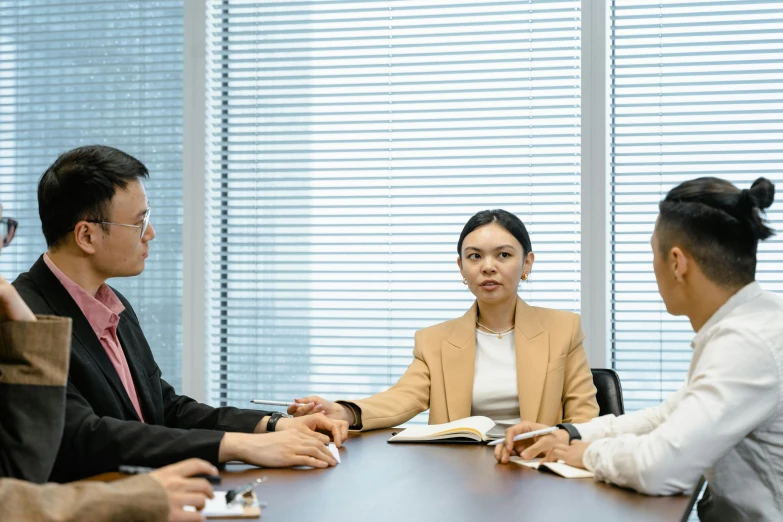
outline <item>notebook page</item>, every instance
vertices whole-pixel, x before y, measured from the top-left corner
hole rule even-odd
[[[471,431],[482,437],[488,431],[495,425],[494,421],[486,417],[479,416],[475,416],[443,424],[420,426],[413,426],[406,429],[398,435],[407,438],[421,438],[432,437],[457,431]]]

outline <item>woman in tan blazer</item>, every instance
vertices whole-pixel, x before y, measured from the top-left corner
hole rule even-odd
[[[296,399],[297,404],[288,409],[295,416],[323,412],[329,417],[348,421],[353,429],[366,430],[390,427],[403,423],[429,408],[429,424],[440,424],[479,414],[485,414],[504,424],[511,424],[520,419],[551,425],[563,422],[584,422],[597,416],[599,412],[591,373],[582,344],[584,338],[578,314],[531,306],[517,296],[518,284],[528,278],[535,259],[527,230],[519,218],[503,210],[487,210],[474,215],[465,226],[458,241],[458,264],[464,283],[477,299],[464,316],[420,330],[415,334],[414,359],[404,375],[389,389],[362,400],[331,402],[316,396]]]

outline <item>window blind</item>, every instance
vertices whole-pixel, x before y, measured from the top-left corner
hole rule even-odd
[[[0,198],[4,214],[21,222],[15,240],[0,256],[0,273],[11,281],[21,272],[25,272],[46,249],[37,209],[37,183],[44,171],[63,152],[81,145],[104,144],[124,150],[145,163],[151,173],[146,187],[157,237],[152,243],[146,269],[140,277],[110,281],[131,301],[166,379],[178,388],[181,381],[182,207],[182,96],[183,0],[126,1],[0,0]]]
[[[683,384],[691,356],[690,342],[694,335],[687,319],[668,316],[657,292],[649,242],[657,215],[657,204],[671,188],[688,179],[704,176],[720,176],[746,189],[758,176],[765,176],[783,190],[783,16],[783,1],[700,1],[690,2],[634,0],[612,1],[611,38],[611,155],[612,363],[622,379],[627,410],[655,405]],[[783,272],[781,235],[759,245],[757,277],[764,289],[783,292]],[[767,213],[773,226],[783,230],[783,210],[778,202]]]
[[[462,315],[473,301],[456,268],[456,242],[466,219],[479,210],[501,207],[518,214],[529,227],[537,260],[529,283],[524,284],[521,295],[534,305],[580,310],[580,5],[578,1],[398,1],[258,2],[227,0],[208,3],[208,235],[207,280],[208,396],[211,403],[244,405],[252,398],[289,399],[307,394],[346,399],[364,397],[393,385],[411,361],[415,330]]]

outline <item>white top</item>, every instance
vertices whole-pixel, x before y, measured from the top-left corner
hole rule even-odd
[[[783,520],[783,300],[772,293],[762,291],[757,283],[751,283],[729,299],[709,320],[694,338],[692,345],[694,351],[685,384],[659,406],[616,417],[609,415],[576,426],[584,440],[592,443],[585,453],[583,463],[597,478],[649,494],[674,494],[692,489],[703,473],[709,482],[710,499],[699,507],[705,510],[702,520]]]
[[[473,391],[471,409],[471,415],[475,416],[479,415],[488,417],[498,424],[507,425],[512,425],[520,422],[520,414],[516,370],[516,356],[513,330],[500,338],[495,334],[487,333],[476,329],[476,352]]]

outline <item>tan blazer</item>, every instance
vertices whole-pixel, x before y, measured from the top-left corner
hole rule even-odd
[[[533,307],[518,298],[515,316],[516,374],[521,419],[552,425],[562,422],[583,423],[597,416],[599,412],[591,371],[582,344],[584,338],[578,314],[545,308]],[[430,409],[429,424],[445,423],[470,416],[475,364],[477,303],[464,316],[420,330],[415,334],[414,359],[404,375],[389,389],[366,399],[350,402],[361,410],[361,430],[368,430],[394,426],[406,422],[422,411]]]
[[[111,483],[89,482],[85,481],[66,484],[49,484],[39,485],[13,479],[0,479],[0,519],[4,522],[94,522],[121,521],[167,522],[169,512],[168,499],[163,489],[154,478],[143,475]]]

